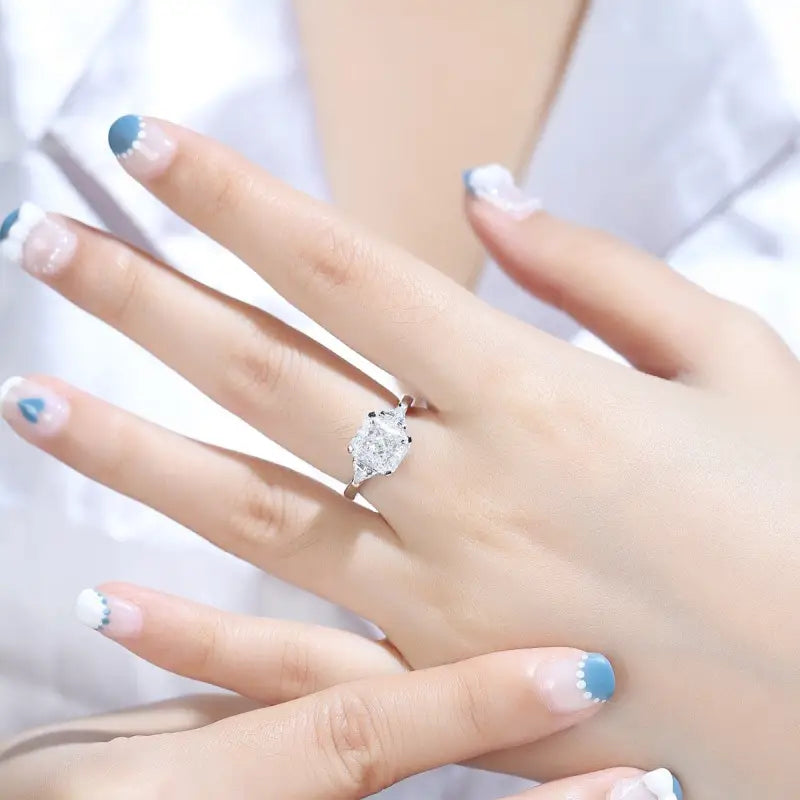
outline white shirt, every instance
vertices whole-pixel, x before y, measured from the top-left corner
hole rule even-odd
[[[720,293],[754,304],[800,349],[800,329],[787,311],[798,290],[797,255],[800,245],[787,210],[800,208],[800,160],[792,151],[799,131],[796,109],[782,94],[757,25],[738,0],[675,0],[670,2],[594,0],[529,174],[530,186],[553,212],[615,232],[660,255],[673,254],[673,264]],[[234,259],[165,210],[118,167],[105,144],[107,126],[119,115],[130,112],[161,115],[220,138],[302,190],[325,198],[322,164],[288,1],[202,0],[166,3],[153,0],[0,0],[0,214],[27,199],[113,230],[211,285],[262,307],[327,343],[332,339]],[[71,607],[78,590],[111,579],[128,580],[236,611],[302,619],[359,629],[359,620],[224,554],[157,514],[86,480],[0,429],[0,735],[38,724],[197,691],[199,686],[153,667],[72,622]],[[137,347],[19,271],[0,268],[0,375],[48,372],[168,427],[300,468],[297,460],[232,417]],[[406,782],[385,793],[396,800],[424,796],[435,800],[501,797],[523,784],[513,779],[450,768]],[[490,264],[479,289],[490,302],[585,346],[602,349],[591,337],[523,293]]]

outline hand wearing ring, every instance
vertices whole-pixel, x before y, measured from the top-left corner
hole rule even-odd
[[[123,147],[139,123],[134,118],[112,139],[123,167],[176,212],[230,249],[301,310],[427,401],[412,414],[413,449],[391,478],[360,481],[352,460],[372,474],[400,462],[402,434],[380,459],[381,431],[368,426],[350,455],[346,448],[367,410],[386,411],[397,402],[390,392],[340,357],[275,318],[205,287],[118,240],[57,216],[23,213],[4,226],[11,256],[52,288],[132,338],[235,414],[329,476],[364,493],[369,509],[296,472],[171,433],[43,376],[10,381],[4,390],[3,413],[18,433],[74,468],[167,514],[226,550],[375,621],[412,668],[435,665],[490,651],[574,642],[586,651],[606,652],[625,677],[625,702],[576,729],[522,750],[493,755],[489,765],[542,778],[558,777],[608,763],[672,766],[696,795],[742,800],[755,796],[750,755],[769,747],[771,770],[757,789],[765,798],[793,795],[793,754],[777,733],[800,726],[800,697],[790,676],[798,663],[795,608],[800,604],[796,575],[785,565],[797,563],[800,367],[782,341],[751,313],[701,291],[660,262],[605,235],[570,225],[545,213],[508,214],[507,185],[486,184],[497,171],[469,173],[468,217],[496,260],[541,298],[564,309],[627,357],[633,368],[584,352],[493,309],[428,265],[376,237],[213,142],[164,122],[147,120],[145,145]],[[726,718],[733,706],[760,719],[779,719],[769,735]],[[769,715],[764,707],[763,674],[772,674]],[[752,626],[753,607],[761,608],[768,625]],[[719,575],[736,593],[716,590]],[[753,566],[754,541],[761,560]]]

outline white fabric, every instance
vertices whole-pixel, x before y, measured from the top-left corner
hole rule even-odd
[[[674,258],[679,268],[722,292],[756,304],[800,347],[797,319],[789,315],[790,297],[797,298],[797,238],[790,212],[800,206],[800,159],[790,152],[798,130],[795,110],[781,95],[756,25],[737,0],[674,0],[670,3],[595,1],[532,168],[529,183],[556,212],[621,233],[659,254],[683,241]],[[0,0],[0,214],[25,198],[119,232],[218,288],[259,305],[331,345],[332,338],[256,279],[245,267],[175,218],[124,175],[108,151],[104,138],[109,122],[124,112],[160,114],[222,139],[298,187],[322,197],[327,193],[289,6],[284,0],[199,0],[166,3],[155,0]],[[155,669],[73,622],[70,611],[77,591],[106,579],[125,579],[234,610],[317,621],[359,629],[363,624],[325,602],[293,589],[218,551],[156,514],[87,481],[0,429],[0,735],[37,724],[198,690],[197,686]],[[169,427],[302,468],[296,460],[206,399],[148,355],[18,271],[0,268],[0,376],[38,371],[52,373]],[[385,794],[392,798],[484,800],[510,793],[520,781],[451,768],[408,781]],[[564,336],[575,335],[574,325],[530,299],[490,265],[480,291],[492,302]],[[582,345],[600,347],[585,334],[578,335]]]

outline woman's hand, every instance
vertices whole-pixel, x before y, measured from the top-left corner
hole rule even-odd
[[[216,698],[216,707],[189,711],[190,706],[138,710],[124,716],[138,736],[118,736],[119,715],[65,727],[19,741],[0,753],[0,784],[7,800],[135,800],[225,798],[299,800],[355,800],[372,794],[404,777],[450,762],[472,758],[490,750],[516,746],[573,725],[596,709],[575,713],[550,712],[552,666],[564,659],[564,650],[502,652],[448,666],[343,685],[285,704],[240,714],[240,698]],[[557,782],[525,794],[533,800],[619,800],[674,800],[672,775],[662,769],[645,775],[634,769],[613,769]],[[187,722],[187,713],[199,727],[171,733],[146,735],[153,724],[164,725],[165,716],[178,717],[173,729]],[[235,683],[237,678],[225,675],[219,662],[215,674],[218,683]],[[94,741],[106,731],[118,733],[111,741]],[[175,644],[194,642],[190,630]],[[264,671],[264,685],[279,673]],[[225,706],[236,716],[224,717]]]
[[[371,236],[215,143],[165,123],[126,117],[112,128],[111,143],[127,170],[174,210],[239,255],[279,291],[341,339],[421,393],[429,404],[409,413],[410,454],[394,476],[369,480],[362,490],[377,512],[346,501],[305,476],[171,434],[48,378],[8,383],[2,412],[21,435],[82,472],[152,506],[241,557],[375,620],[410,666],[417,668],[500,649],[571,642],[610,655],[620,669],[625,696],[612,712],[529,750],[495,758],[498,767],[546,779],[619,762],[676,765],[699,796],[743,798],[792,794],[794,783],[792,732],[800,726],[798,598],[800,429],[795,411],[800,395],[800,367],[781,341],[753,315],[703,292],[654,260],[596,232],[580,230],[541,213],[519,219],[496,187],[472,184],[469,217],[491,251],[526,285],[600,334],[640,369],[630,369],[577,350],[488,307],[426,264]],[[326,349],[257,310],[205,288],[110,237],[26,206],[2,247],[42,280],[146,347],[223,405],[304,459],[345,483],[353,474],[346,446],[367,411],[387,409],[396,402],[390,393]]]

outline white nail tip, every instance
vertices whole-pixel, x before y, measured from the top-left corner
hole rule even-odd
[[[17,265],[22,265],[24,246],[32,231],[45,219],[46,215],[44,211],[34,204],[29,202],[24,202],[19,209],[17,218],[8,231],[6,237],[0,244],[0,252],[7,259]]]
[[[516,185],[513,174],[505,167],[499,164],[490,164],[472,169],[467,175],[466,181],[468,189],[477,197],[493,205],[508,214],[518,219],[526,217],[542,208],[541,202],[536,198],[529,197]]]
[[[16,221],[29,229],[31,229],[45,219],[45,212],[40,208],[34,204],[26,201],[20,206],[18,220]]]
[[[0,407],[4,403],[7,396],[12,390],[24,382],[24,378],[16,376],[14,376],[7,379],[0,387]]]
[[[78,620],[86,626],[98,631],[108,623],[108,607],[107,602],[104,597],[100,593],[93,589],[85,589],[79,595],[75,604],[75,613]]]
[[[6,238],[0,244],[0,251],[4,258],[17,265],[21,265],[23,251],[22,244],[14,239]]]
[[[674,782],[673,777],[670,771],[664,768],[660,768],[643,776],[642,781],[648,789],[653,792],[658,800],[677,800],[673,790],[674,788]]]
[[[636,778],[623,781],[612,789],[609,800],[642,800],[646,797],[653,800],[677,800],[674,790],[674,780],[671,772],[663,767]]]
[[[8,230],[7,241],[23,243],[27,235],[27,225],[18,221]]]

